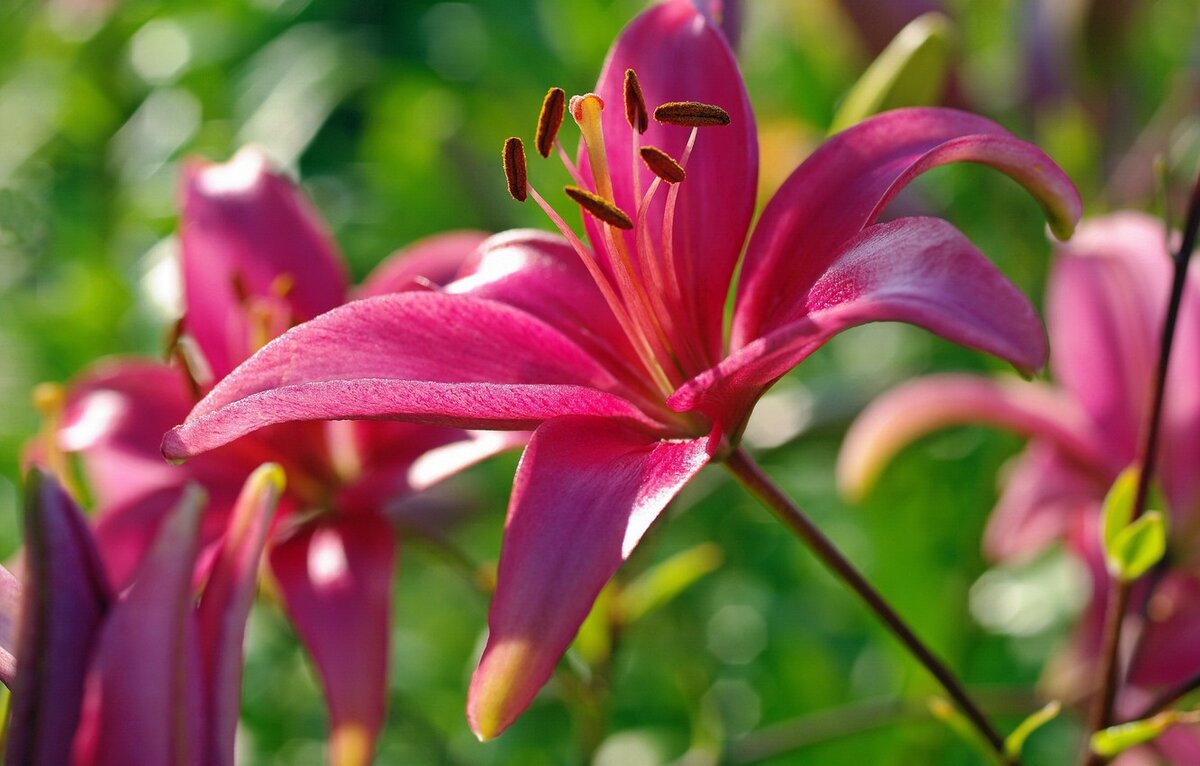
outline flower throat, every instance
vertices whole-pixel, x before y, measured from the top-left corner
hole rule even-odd
[[[563,189],[568,197],[599,223],[600,241],[593,244],[607,254],[607,269],[529,182],[523,142],[514,136],[504,143],[503,158],[509,194],[519,201],[532,197],[576,251],[632,345],[657,392],[667,398],[681,383],[715,363],[694,333],[687,332],[693,318],[677,276],[673,242],[674,222],[679,189],[701,127],[729,125],[730,117],[723,108],[696,102],[669,102],[656,107],[652,117],[661,124],[692,128],[679,160],[659,148],[641,143],[650,118],[637,76],[630,68],[624,76],[624,116],[630,129],[632,198],[639,201],[632,215],[616,203],[601,117],[605,104],[599,95],[590,93],[566,99],[562,88],[548,90],[539,115],[534,144],[539,154],[546,159],[555,149],[576,184]],[[556,137],[568,110],[578,126],[586,148],[592,183],[591,187]],[[668,188],[661,229],[661,242],[653,242],[648,217],[656,194],[665,183]],[[647,190],[642,190],[639,160],[655,175]],[[632,231],[635,244],[632,248],[625,232]]]

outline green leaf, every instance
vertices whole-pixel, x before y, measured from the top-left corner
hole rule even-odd
[[[1149,511],[1119,532],[1106,551],[1110,572],[1124,582],[1130,582],[1136,580],[1161,560],[1166,550],[1166,526],[1163,514],[1159,511]]]
[[[850,90],[832,122],[830,132],[838,132],[880,111],[906,106],[928,105],[935,102],[942,93],[949,70],[953,45],[952,25],[941,13],[931,12],[918,17],[906,25],[869,67]]]
[[[1105,497],[1102,513],[1102,537],[1106,551],[1110,550],[1117,535],[1128,526],[1133,513],[1133,507],[1140,475],[1138,467],[1130,466],[1119,475]]]
[[[1130,722],[1106,728],[1093,734],[1090,741],[1091,750],[1102,757],[1111,758],[1132,747],[1149,742],[1156,738],[1177,721],[1178,715],[1177,711],[1167,711],[1147,719]]]
[[[941,697],[931,697],[927,704],[929,711],[933,717],[945,724],[963,741],[974,748],[979,754],[999,766],[1004,766],[1003,760],[988,744],[979,732],[963,714],[949,701]]]
[[[624,587],[619,594],[618,613],[622,622],[626,624],[631,623],[669,602],[702,577],[716,569],[723,559],[721,549],[713,543],[704,543],[676,554],[649,569],[639,577]]]
[[[608,660],[612,652],[613,630],[613,603],[618,587],[615,582],[610,582],[601,590],[590,612],[581,625],[572,645],[574,649],[590,669],[602,664]]]
[[[1005,751],[1008,757],[1015,760],[1019,759],[1025,743],[1029,736],[1044,725],[1055,718],[1061,711],[1061,703],[1057,701],[1052,701],[1023,720],[1005,740]]]

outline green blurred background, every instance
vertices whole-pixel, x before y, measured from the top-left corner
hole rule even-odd
[[[545,227],[535,208],[514,204],[505,193],[498,152],[505,136],[530,134],[547,86],[589,91],[612,37],[645,5],[635,0],[490,0],[472,3],[370,0],[4,0],[0,5],[0,553],[17,548],[21,444],[39,428],[29,391],[39,380],[64,381],[102,355],[157,354],[178,306],[174,272],[175,182],[179,159],[195,154],[223,160],[245,143],[257,143],[299,177],[330,224],[357,277],[404,243],[449,228]],[[414,540],[398,573],[389,720],[378,761],[391,764],[559,764],[591,759],[606,766],[731,763],[810,764],[959,764],[982,760],[924,710],[935,685],[771,518],[715,468],[687,489],[619,578],[627,584],[673,555],[709,543],[694,558],[719,566],[621,632],[610,666],[582,699],[575,686],[603,650],[582,645],[524,718],[494,744],[477,744],[462,717],[465,689],[485,625],[486,601],[436,551]],[[1010,727],[1039,703],[1036,681],[1087,595],[1079,572],[1055,553],[1019,570],[989,569],[978,553],[980,532],[995,497],[995,476],[1020,443],[983,429],[959,429],[925,440],[902,456],[862,506],[837,498],[832,471],[843,428],[867,400],[896,381],[933,370],[994,370],[999,366],[907,327],[880,325],[847,332],[765,398],[746,440],[768,468]],[[1047,149],[1078,183],[1090,214],[1125,205],[1155,210],[1153,159],[1163,153],[1175,181],[1194,171],[1200,151],[1200,2],[958,0],[943,4],[958,37],[946,102],[985,113]],[[894,29],[882,17],[863,28],[833,0],[756,0],[746,3],[739,52],[761,129],[764,196],[821,140],[844,96]],[[245,764],[308,764],[321,760],[325,726],[319,693],[278,609],[264,602],[251,623],[240,753]],[[926,209],[959,225],[1022,288],[1040,302],[1050,250],[1040,213],[1014,184],[989,171],[963,166],[934,171],[898,204]],[[453,535],[475,562],[495,561],[514,455],[470,471],[453,488],[480,508]],[[1029,764],[1067,763],[1079,728],[1067,715],[1030,740]],[[531,168],[542,187],[562,179],[549,163]],[[894,3],[921,10],[934,2]]]

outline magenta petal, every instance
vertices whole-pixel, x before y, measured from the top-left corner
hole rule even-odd
[[[1061,238],[1068,237],[1081,213],[1081,203],[1072,183],[1045,153],[1030,144],[1022,142],[991,121],[959,111],[936,108],[899,109],[873,117],[831,138],[793,173],[767,205],[750,240],[739,285],[732,340],[734,350],[797,318],[797,301],[820,276],[849,239],[874,222],[893,197],[916,176],[940,164],[965,161],[988,164],[1020,182],[1041,203],[1056,234]]]
[[[1056,379],[1082,404],[1105,435],[1104,441],[1117,460],[1124,464],[1134,460],[1149,396],[1171,276],[1162,223],[1142,214],[1122,214],[1084,223],[1073,241],[1060,249],[1048,284],[1047,317],[1054,352],[1051,362]],[[1177,380],[1191,389],[1192,370]],[[1168,388],[1171,398],[1180,389]]]
[[[1168,730],[1155,741],[1154,748],[1171,764],[1183,764],[1200,762],[1200,729],[1194,725],[1176,725]],[[1123,759],[1118,762],[1114,762],[1114,766],[1135,766]],[[1148,762],[1158,762],[1156,758]]]
[[[271,519],[283,488],[284,475],[276,465],[265,465],[250,476],[233,511],[225,538],[220,546],[198,607],[197,617],[202,666],[208,693],[207,717],[210,764],[232,766],[234,757],[234,737],[240,711],[242,668],[242,646],[246,623],[255,592],[258,570]]]
[[[1129,671],[1130,683],[1145,688],[1162,688],[1176,684],[1200,672],[1200,580],[1191,572],[1176,569],[1166,571],[1153,591],[1153,607],[1147,619],[1139,653]]]
[[[524,711],[551,673],[601,589],[677,491],[711,459],[712,439],[664,441],[631,424],[604,418],[566,417],[545,422],[535,433],[524,454],[514,483],[499,566],[497,589],[489,613],[489,640],[470,686],[467,718],[481,740],[498,735]]]
[[[1190,272],[1183,298],[1167,386],[1168,393],[1164,415],[1160,478],[1169,503],[1169,510],[1177,515],[1174,523],[1191,523],[1195,516],[1184,517],[1189,511],[1200,514],[1200,471],[1196,470],[1200,463],[1200,390],[1194,383],[1200,371],[1200,280],[1195,272]]]
[[[1103,496],[1111,482],[1109,473],[1084,466],[1064,454],[1058,444],[1039,440],[1031,443],[1009,468],[1004,478],[1004,491],[989,518],[983,541],[984,550],[991,558],[1004,561],[1026,561],[1043,551],[1049,544],[1066,536],[1080,514],[1095,512],[1096,499]]]
[[[80,454],[90,487],[100,507],[121,505],[166,486],[182,486],[187,472],[164,464],[158,449],[162,434],[185,417],[194,402],[179,371],[162,363],[141,359],[121,359],[99,363],[70,384],[61,425],[56,435],[58,446],[64,451]]]
[[[53,479],[35,470],[30,472],[26,485],[25,536],[26,542],[25,577],[16,674],[12,687],[12,709],[8,727],[6,764],[68,764],[73,735],[80,719],[85,675],[96,638],[111,597],[89,530],[76,505]]]
[[[95,520],[94,535],[110,581],[118,590],[124,589],[131,582],[147,552],[151,547],[164,521],[176,508],[185,490],[183,486],[170,485],[109,508]]]
[[[673,0],[657,5],[634,19],[621,33],[610,52],[596,88],[606,105],[603,115],[605,141],[617,204],[632,215],[654,176],[632,152],[631,130],[624,117],[623,84],[627,68],[637,73],[649,111],[664,102],[695,101],[721,106],[732,116],[729,126],[701,128],[692,154],[686,166],[687,178],[680,186],[674,230],[675,260],[689,322],[712,360],[719,358],[725,304],[733,271],[743,245],[754,208],[758,167],[758,151],[755,121],[735,58],[721,32],[707,21],[687,0]],[[640,143],[657,147],[680,159],[691,129],[651,122]],[[647,213],[652,241],[660,242],[667,191],[661,188]],[[590,217],[584,216],[597,252],[603,252],[599,230]],[[580,151],[580,167],[586,177],[591,177],[585,151]],[[630,252],[635,252],[636,237],[626,234]],[[641,192],[635,195],[634,171]]]
[[[389,524],[375,514],[354,514],[306,525],[288,539],[273,546],[269,554],[270,565],[286,609],[321,678],[330,715],[330,749],[333,766],[357,766],[370,763],[375,740],[383,724],[386,701],[391,587],[396,547]]]
[[[430,285],[441,286],[453,281],[471,255],[488,237],[486,233],[470,231],[455,231],[419,240],[391,255],[375,268],[355,294],[358,298],[424,288]]]
[[[21,607],[23,596],[21,584],[7,568],[0,566],[0,682],[10,689],[13,689],[17,666],[16,657],[17,643],[19,639]]]
[[[636,354],[594,282],[571,245],[561,237],[534,230],[514,230],[495,235],[482,245],[466,266],[467,274],[446,287],[446,292],[498,301],[520,309],[544,321],[565,335],[624,380],[644,381],[645,371],[628,363]]]
[[[194,409],[186,422],[166,435],[162,448],[167,458],[183,458],[219,446],[263,426],[292,420],[387,418],[460,427],[527,429],[548,418],[565,413],[620,415],[636,419],[644,418],[638,409],[610,391],[619,388],[610,373],[561,333],[527,313],[499,303],[463,295],[408,292],[375,297],[351,303],[297,327],[271,343],[224,380]]]
[[[1111,467],[1104,462],[1104,455],[1095,451],[1098,440],[1085,413],[1071,400],[1052,388],[1043,384],[996,380],[970,375],[947,374],[921,378],[893,389],[880,397],[864,410],[847,433],[838,459],[838,478],[843,491],[852,496],[861,496],[895,454],[912,441],[938,429],[964,424],[989,424],[1048,441],[1086,467],[1100,475],[1107,475]]]
[[[209,763],[203,732],[204,697],[193,607],[192,574],[198,550],[199,521],[204,507],[203,493],[193,488],[167,520],[129,588],[113,606],[99,636],[87,684],[83,723],[77,736],[76,751],[82,761],[98,766],[136,763],[151,766],[167,766],[178,763]]]
[[[847,328],[874,321],[901,321],[921,326],[954,342],[998,356],[1028,372],[1044,364],[1047,348],[1040,320],[1026,298],[952,225],[937,218],[908,218],[869,227],[851,240],[805,294],[792,297],[801,309],[797,318],[738,350],[719,365],[689,382],[674,395],[669,403],[680,410],[697,409],[722,422],[726,429],[734,432],[764,389],[835,335]]]
[[[296,322],[307,320],[342,303],[346,293],[346,275],[332,238],[308,201],[290,180],[270,170],[265,155],[248,147],[224,164],[192,162],[185,167],[182,180],[182,210],[180,224],[187,330],[200,346],[217,380],[226,375],[255,349],[245,298],[281,302]]]

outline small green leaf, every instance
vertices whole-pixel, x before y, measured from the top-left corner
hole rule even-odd
[[[1117,535],[1128,526],[1133,512],[1133,504],[1135,499],[1140,472],[1136,466],[1130,466],[1120,474],[1105,497],[1102,514],[1102,537],[1106,552],[1110,550]]]
[[[963,741],[974,748],[981,755],[999,766],[1003,766],[1003,760],[988,744],[977,730],[959,710],[949,701],[941,697],[931,697],[927,703],[928,709],[932,716],[946,725]]]
[[[1106,552],[1108,558],[1110,572],[1124,582],[1133,582],[1161,560],[1166,550],[1166,527],[1163,514],[1159,511],[1149,511],[1119,532]]]
[[[631,623],[669,602],[702,577],[716,569],[721,563],[723,556],[720,548],[712,543],[703,543],[672,556],[651,568],[620,590],[617,608],[622,623]]]
[[[1102,729],[1091,736],[1090,745],[1093,752],[1103,757],[1111,758],[1132,747],[1152,741],[1177,721],[1178,715],[1177,711],[1167,711],[1147,719],[1130,722]]]
[[[1030,735],[1057,716],[1061,710],[1061,703],[1057,701],[1052,701],[1023,720],[1005,740],[1005,751],[1007,756],[1012,759],[1019,759],[1025,743]]]
[[[927,105],[936,101],[942,93],[949,70],[953,44],[952,28],[949,20],[941,14],[932,12],[918,17],[905,26],[868,68],[850,90],[832,122],[830,132],[838,132],[878,112],[897,107]]]
[[[591,610],[580,627],[572,646],[588,667],[595,667],[607,661],[611,655],[613,632],[613,601],[617,594],[618,587],[614,581],[607,584],[598,595]]]

